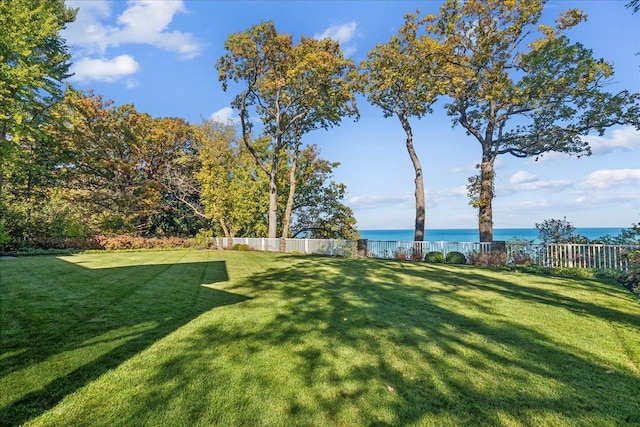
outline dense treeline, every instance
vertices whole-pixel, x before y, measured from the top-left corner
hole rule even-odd
[[[3,216],[5,239],[16,245],[41,246],[52,245],[52,239],[75,239],[98,235],[164,236],[193,236],[201,230],[228,237],[266,235],[265,219],[268,179],[257,167],[247,149],[239,144],[233,125],[208,121],[194,126],[180,118],[155,118],[137,111],[133,105],[117,105],[91,93],[84,94],[68,88],[65,96],[51,111],[52,122],[47,125],[47,139],[35,140],[20,149],[26,161],[13,164],[15,173],[10,174],[4,185]],[[355,223],[351,211],[340,202],[344,195],[344,187],[330,180],[332,170],[337,164],[321,159],[316,147],[308,146],[298,154],[298,166],[293,176],[297,185],[290,224],[293,234],[305,233],[314,237],[355,237]],[[286,189],[289,184],[290,160],[287,156],[278,175],[280,186]],[[255,143],[266,155],[270,148],[263,137]]]
[[[278,32],[272,22],[264,22],[226,38],[225,51],[216,66],[223,89],[237,88],[232,105],[239,115],[239,125],[206,121],[194,125],[181,118],[154,118],[130,105],[118,105],[91,92],[84,93],[64,86],[71,60],[60,32],[78,11],[66,8],[63,0],[5,0],[0,5],[0,245],[14,247],[54,238],[82,238],[98,235],[161,236],[193,236],[200,231],[209,235],[286,237],[295,236],[354,238],[357,234],[353,212],[342,203],[346,186],[331,180],[336,164],[321,158],[318,148],[303,142],[309,131],[337,126],[345,117],[359,117],[354,95],[361,93],[388,116],[397,116],[406,134],[406,146],[415,170],[416,240],[423,239],[425,218],[423,170],[414,148],[411,121],[429,115],[437,98],[444,98],[446,111],[483,148],[477,175],[469,179],[469,197],[478,212],[480,241],[493,240],[494,165],[498,156],[534,157],[555,151],[587,156],[591,150],[582,137],[616,124],[630,124],[640,129],[640,95],[626,91],[613,94],[604,90],[614,72],[612,66],[581,44],[571,42],[566,32],[587,18],[576,8],[560,14],[554,26],[540,24],[545,0],[446,0],[437,16],[407,15],[398,35],[371,50],[366,61],[358,65],[344,56],[337,42],[303,37],[296,43],[290,35]]]

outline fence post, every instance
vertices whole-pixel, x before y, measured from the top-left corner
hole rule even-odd
[[[575,258],[574,250],[574,246],[573,244],[569,244],[567,248],[567,256],[568,266],[569,268],[573,268],[574,266],[574,256]]]
[[[366,257],[367,255],[368,240],[366,239],[358,239],[357,242],[357,256],[360,257]]]

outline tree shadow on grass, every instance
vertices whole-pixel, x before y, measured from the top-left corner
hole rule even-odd
[[[134,265],[109,268],[87,269],[77,264],[52,257],[24,260],[25,265],[19,266],[20,260],[4,266],[4,278],[0,278],[0,324],[0,394],[4,395],[0,416],[0,425],[18,425],[47,411],[67,396],[210,309],[244,301],[246,297],[210,287],[214,283],[228,281],[225,261]],[[10,269],[17,266],[22,269],[10,277]]]
[[[471,288],[497,294],[507,298],[512,298],[565,309],[585,315],[616,322],[623,326],[635,328],[640,325],[640,311],[621,311],[609,306],[599,305],[593,302],[593,295],[599,295],[605,296],[611,301],[622,302],[628,306],[631,298],[627,292],[620,288],[589,279],[579,279],[555,277],[548,277],[508,272],[496,269],[487,269],[488,275],[479,274],[480,268],[461,266],[453,273],[450,268],[430,264],[431,276],[435,275],[441,284],[450,285],[452,291]],[[509,277],[528,277],[535,281],[546,280],[554,284],[545,287],[522,285],[513,280],[508,280]],[[424,277],[420,269],[405,269],[403,273],[419,278]],[[591,293],[588,298],[584,298],[585,293]]]
[[[243,292],[255,295],[253,303],[259,306],[261,296],[279,302],[275,317],[250,330],[230,330],[219,325],[209,325],[192,336],[192,352],[176,355],[170,365],[187,366],[195,362],[202,341],[214,346],[233,341],[242,343],[247,351],[259,356],[252,360],[250,354],[236,364],[214,365],[208,374],[233,379],[222,384],[213,393],[224,396],[226,384],[240,382],[254,393],[248,401],[225,403],[227,408],[240,407],[248,414],[257,413],[250,401],[282,400],[289,410],[281,423],[296,422],[313,425],[321,421],[336,425],[355,419],[358,425],[401,425],[427,423],[431,420],[450,425],[546,425],[551,424],[600,425],[620,425],[640,422],[640,402],[637,392],[640,377],[632,368],[589,352],[579,350],[549,337],[542,328],[528,327],[504,316],[465,316],[466,310],[487,309],[481,302],[469,300],[456,294],[455,287],[471,286],[497,293],[499,298],[518,299],[569,309],[640,328],[640,317],[578,300],[549,290],[518,285],[462,269],[452,273],[444,269],[388,262],[308,258],[292,265],[258,274],[237,285]],[[265,355],[275,347],[290,349],[294,366],[285,368],[291,378],[289,384],[304,383],[304,389],[293,391],[277,390],[262,384],[265,375],[237,377],[232,368]],[[249,415],[237,415],[236,423],[256,423]],[[184,379],[201,394],[210,390],[197,390],[197,378]],[[170,400],[175,389],[162,396],[162,401]],[[157,384],[149,384],[149,389],[157,389]]]

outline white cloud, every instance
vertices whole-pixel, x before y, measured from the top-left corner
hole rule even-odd
[[[509,180],[509,184],[500,186],[498,193],[502,195],[518,193],[526,193],[541,190],[559,192],[571,187],[571,182],[563,180],[554,180],[542,181],[535,175],[526,171],[520,170],[513,174]]]
[[[133,79],[127,79],[125,83],[127,89],[131,89],[138,86],[138,81],[137,81]]]
[[[621,128],[617,128],[612,131],[610,137],[591,136],[587,136],[582,139],[588,142],[594,155],[600,155],[609,153],[616,150],[623,151],[631,151],[640,149],[640,131],[638,131],[632,126],[628,126]]]
[[[109,1],[105,0],[87,1],[71,1],[67,0],[66,5],[72,8],[79,8],[75,21],[67,25],[67,29],[63,30],[63,35],[69,45],[81,46],[86,49],[92,46],[92,52],[104,53],[102,46],[102,41],[106,39],[108,28],[103,25],[100,21],[111,17],[111,10]]]
[[[108,48],[129,44],[144,44],[149,45],[178,54],[180,58],[189,59],[199,55],[202,48],[201,44],[197,42],[191,33],[185,33],[178,31],[169,31],[168,28],[176,14],[186,12],[183,2],[179,0],[130,0],[127,4],[127,9],[117,17],[116,25],[110,25],[103,22],[111,17],[110,3],[105,1],[90,2],[86,1],[67,1],[68,6],[80,8],[76,21],[70,24],[64,34],[69,45],[79,47],[89,54],[94,53],[104,54]]]
[[[239,123],[239,118],[235,115],[235,111],[230,107],[225,107],[211,114],[210,119],[221,123],[228,124],[228,123],[235,124]]]
[[[640,169],[619,169],[615,170],[601,170],[595,171],[589,174],[583,184],[585,187],[598,190],[619,186],[631,184],[635,184],[640,192]],[[635,197],[638,197],[638,192],[636,192]]]
[[[640,131],[638,131],[632,126],[626,126],[617,128],[610,130],[609,136],[602,136],[590,135],[582,137],[583,140],[589,143],[593,155],[595,156],[608,154],[614,152],[627,152],[636,150],[640,150]],[[548,152],[536,160],[541,163],[560,158],[567,158],[572,157],[568,154],[559,152]]]
[[[529,200],[514,202],[508,204],[508,209],[519,212],[526,212],[530,213],[532,211],[537,211],[544,208],[548,207],[550,204],[548,200],[541,200],[538,199],[534,200]]]
[[[347,200],[349,206],[356,208],[363,209],[379,208],[378,207],[393,205],[391,206],[401,206],[413,203],[415,199],[413,193],[403,193],[405,194],[387,195],[359,196],[355,196]]]
[[[473,162],[469,163],[465,166],[459,167],[455,167],[451,169],[452,174],[453,173],[469,173],[475,175],[477,175],[479,171],[478,166],[477,168],[478,162],[476,161]]]
[[[574,202],[581,208],[598,208],[602,207],[609,208],[613,206],[623,210],[628,208],[636,211],[640,206],[638,196],[637,194],[624,193],[594,192],[589,192],[575,198]]]
[[[572,186],[571,182],[564,180],[539,180],[538,177],[525,171],[517,171],[510,179],[508,185],[500,185],[497,189],[497,193],[501,196],[519,193],[532,192],[540,190],[544,190],[548,192],[561,192]]]
[[[413,192],[407,193],[364,196],[354,196],[347,200],[347,204],[354,209],[375,209],[379,208],[390,207],[398,209],[415,207],[415,196]],[[438,190],[426,189],[425,194],[425,204],[427,209],[435,207],[455,199],[459,200],[467,197],[467,190],[465,185],[450,189],[442,189]]]
[[[111,59],[95,59],[83,58],[75,62],[71,70],[75,75],[69,79],[72,81],[84,82],[91,81],[114,82],[133,74],[139,69],[139,65],[130,55],[121,55]],[[127,86],[132,88],[134,84],[132,81],[128,81]]]
[[[108,43],[116,45],[130,43],[148,44],[165,50],[178,53],[183,59],[189,59],[199,55],[201,47],[195,40],[192,34],[178,31],[166,31],[176,13],[186,13],[185,9],[182,1],[133,0],[129,2],[129,7],[118,17],[117,22],[123,26],[115,29],[110,35]]]
[[[511,177],[509,182],[512,184],[520,184],[533,182],[538,180],[537,176],[521,170],[517,172]]]
[[[466,185],[462,185],[450,190],[450,194],[453,196],[460,196],[467,197],[468,193],[468,190]]]
[[[427,189],[425,193],[425,197],[427,209],[442,205],[447,203],[453,200],[466,199],[468,191],[465,184],[451,189],[443,189],[437,190]]]
[[[314,39],[319,39],[330,38],[339,42],[340,43],[346,43],[350,41],[355,34],[357,28],[357,24],[353,21],[349,23],[337,25],[333,25],[326,29],[323,33],[314,35]]]
[[[333,25],[329,27],[322,33],[314,35],[314,38],[319,40],[326,38],[330,38],[335,41],[339,42],[345,56],[349,56],[356,52],[356,45],[351,42],[357,31],[357,23],[353,21],[345,24]]]

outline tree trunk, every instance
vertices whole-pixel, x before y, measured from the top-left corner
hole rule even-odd
[[[245,101],[243,101],[240,114],[242,129],[243,141],[245,146],[254,158],[259,168],[269,176],[269,197],[268,220],[268,238],[277,238],[277,192],[278,194],[277,181],[278,165],[280,153],[282,146],[282,135],[279,131],[275,138],[276,142],[272,156],[270,168],[265,165],[250,142],[251,138],[251,126],[248,117],[248,112],[246,108]],[[279,129],[280,125],[278,120],[276,127]]]
[[[493,236],[492,203],[494,196],[494,163],[495,157],[483,155],[483,159],[481,164],[480,179],[480,191],[478,205],[479,213],[478,217],[479,223],[479,234],[480,242],[493,242]]]
[[[226,227],[226,223],[223,218],[219,218],[219,223],[221,227],[226,238],[229,239],[231,238],[231,235],[227,226]]]
[[[270,172],[269,193],[268,228],[268,238],[277,238],[277,173],[278,167],[277,156],[274,156],[273,161]]]
[[[407,136],[406,142],[406,146],[415,171],[415,178],[414,182],[415,186],[415,222],[414,241],[424,241],[425,217],[425,201],[423,175],[422,167],[413,145],[413,141],[412,130],[407,117],[401,114],[399,118]]]
[[[299,153],[300,141],[297,141],[294,152],[292,160],[291,168],[289,178],[289,192],[286,206],[283,219],[282,238],[286,240],[289,236],[289,228],[290,226],[295,194],[296,188],[296,172]]]
[[[3,121],[2,128],[0,132],[0,202],[1,204],[3,199],[4,179],[4,172],[5,146],[6,144],[7,126],[6,121]],[[8,152],[8,148],[6,151]]]

